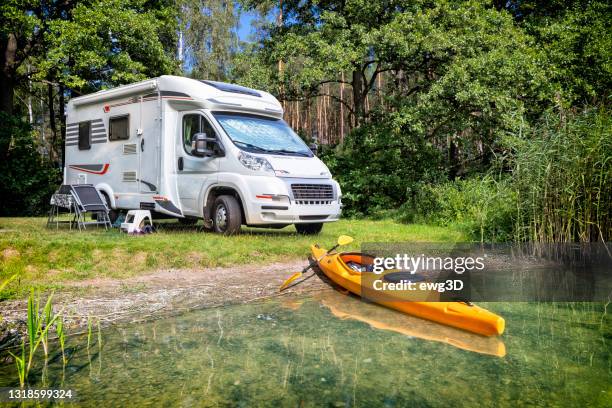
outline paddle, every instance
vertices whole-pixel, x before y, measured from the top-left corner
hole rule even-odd
[[[337,244],[330,249],[323,255],[318,259],[311,263],[301,271],[293,274],[280,286],[279,291],[282,291],[287,288],[290,284],[300,277],[310,269],[318,264],[324,257],[328,255],[333,251],[340,246],[348,245],[355,240],[351,237],[346,235],[340,235],[337,240]]]

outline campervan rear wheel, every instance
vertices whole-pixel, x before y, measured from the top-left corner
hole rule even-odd
[[[240,206],[235,197],[228,195],[222,195],[217,197],[214,203],[213,210],[213,228],[215,232],[227,235],[232,235],[239,232],[242,222],[242,218]]]
[[[310,223],[306,224],[295,224],[296,231],[300,234],[307,235],[315,235],[321,232],[321,231],[323,227],[323,223]]]

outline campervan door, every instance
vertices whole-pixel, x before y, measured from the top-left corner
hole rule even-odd
[[[160,109],[157,93],[153,93],[139,98],[138,107],[136,128],[134,132],[136,136],[138,157],[138,188],[140,193],[147,194],[159,192],[160,184],[160,156],[161,152]]]

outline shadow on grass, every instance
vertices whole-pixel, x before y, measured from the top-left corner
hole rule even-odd
[[[203,233],[208,233],[215,234],[212,230],[207,229],[200,223],[193,225],[183,225],[178,222],[164,221],[155,223],[157,230],[167,232]],[[266,228],[246,227],[244,225],[238,235],[274,236],[302,236],[293,229],[289,227],[277,228]]]

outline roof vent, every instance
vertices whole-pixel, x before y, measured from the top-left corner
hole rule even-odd
[[[261,97],[260,93],[252,89],[238,85],[234,84],[205,80],[200,81],[206,84],[224,92],[235,93],[243,94],[257,97]]]

